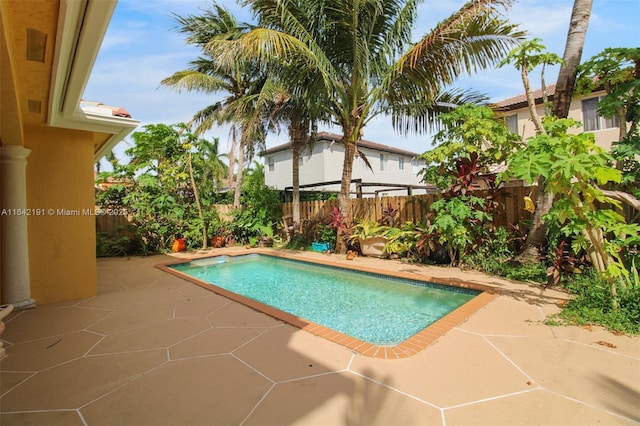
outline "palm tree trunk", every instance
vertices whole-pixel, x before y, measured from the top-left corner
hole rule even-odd
[[[299,176],[300,172],[299,167],[299,163],[301,147],[301,141],[297,139],[299,135],[295,131],[291,130],[290,133],[293,136],[292,141],[292,158],[293,156],[292,173],[293,199],[292,200],[292,219],[294,226],[294,228],[300,224],[300,188],[299,190],[300,183]]]
[[[238,168],[235,181],[235,188],[234,197],[233,208],[236,209],[241,207],[240,199],[242,187],[244,160],[246,145],[246,132],[242,131],[240,138],[240,141],[238,149],[238,158],[237,160]]]
[[[348,219],[350,208],[350,192],[354,158],[356,150],[356,143],[350,141],[350,135],[346,134],[343,137],[342,142],[344,146],[344,157],[341,182],[341,188],[339,196],[339,209]],[[337,235],[336,252],[341,254],[347,251],[343,240],[342,235]]]
[[[560,68],[553,103],[553,112],[556,117],[561,118],[567,118],[574,90],[577,68],[580,63],[585,38],[590,18],[593,0],[574,0],[574,3],[563,57],[564,63]]]
[[[553,101],[553,114],[560,118],[567,118],[574,89],[577,69],[581,59],[582,50],[591,12],[592,0],[574,0],[574,4],[563,57],[564,63],[560,69]],[[537,262],[538,247],[545,241],[546,229],[542,218],[549,210],[553,202],[553,196],[545,191],[544,178],[538,178],[538,190],[536,198],[536,208],[532,220],[532,226],[525,242],[525,249],[519,258],[524,262]],[[538,135],[544,132],[542,125],[534,119],[535,106],[532,107],[532,96],[527,95],[530,109]]]
[[[192,164],[192,154],[189,150],[188,157],[188,164],[190,180],[191,186],[193,191],[197,209],[199,218],[202,224],[202,234],[203,238],[202,243],[202,249],[207,249],[207,234],[206,223],[205,225],[202,209],[198,191],[195,182]]]
[[[228,157],[229,161],[229,166],[227,176],[227,187],[233,187],[234,175],[235,163],[236,159],[237,143],[237,131],[234,125],[231,130],[232,142]]]

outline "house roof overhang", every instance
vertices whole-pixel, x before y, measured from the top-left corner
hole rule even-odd
[[[412,157],[416,157],[421,154],[381,144],[366,140],[362,140],[358,143],[358,147],[362,147],[384,152]],[[316,139],[319,141],[323,140],[338,143],[342,141],[342,135],[326,132],[318,132]],[[270,148],[261,153],[262,156],[268,155],[283,151],[288,151],[291,147],[291,142],[286,143]]]
[[[94,133],[94,158],[98,159],[111,149],[138,125],[139,121],[120,116],[102,114],[90,109],[85,110],[79,105],[116,4],[118,0],[35,0],[31,1],[0,1],[1,60],[2,110],[2,143],[24,145],[23,129],[27,126],[46,126],[82,130]]]
[[[93,156],[97,161],[139,125],[139,121],[130,118],[113,115],[109,116],[80,106],[81,100],[115,7],[118,0],[98,0],[68,1],[62,0],[60,4],[56,45],[49,101],[49,125],[59,127],[103,133],[107,135],[106,139],[96,145]]]

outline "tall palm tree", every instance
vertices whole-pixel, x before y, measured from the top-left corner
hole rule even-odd
[[[212,40],[207,46],[209,53],[222,63],[232,63],[239,57],[250,57],[265,61],[276,59],[294,64],[301,73],[289,75],[293,80],[302,79],[311,71],[319,75],[315,82],[317,93],[325,94],[327,111],[341,128],[344,157],[339,204],[342,211],[348,213],[353,160],[366,125],[372,118],[381,114],[391,116],[393,126],[401,132],[425,131],[444,106],[469,100],[465,93],[445,91],[461,74],[488,67],[502,58],[523,34],[499,16],[498,7],[509,7],[512,0],[472,0],[415,43],[411,43],[411,32],[417,17],[418,0],[244,0],[242,4],[250,7],[259,20],[260,26],[233,40]]]
[[[255,145],[264,144],[266,133],[264,126],[264,110],[259,104],[261,91],[266,81],[265,70],[258,62],[250,60],[241,60],[223,64],[219,62],[205,51],[203,56],[192,62],[187,70],[179,71],[161,81],[161,84],[181,90],[200,91],[207,93],[228,93],[225,98],[195,113],[192,121],[197,125],[195,132],[200,135],[217,124],[232,123],[240,129],[240,138],[237,156],[237,164],[238,168],[235,181],[234,208],[240,207],[240,196],[242,184],[242,173],[245,157],[251,157],[255,151]],[[227,9],[214,3],[202,16],[189,15],[184,17],[175,15],[180,27],[180,31],[187,34],[187,42],[203,48],[209,42],[214,39],[229,40],[236,39],[249,30],[247,26],[239,23]],[[228,166],[233,168],[233,163]]]
[[[311,72],[305,80],[293,81],[295,85],[291,85],[292,81],[287,78],[291,70],[284,69],[282,64],[275,63],[270,65],[270,69],[279,70],[274,72],[274,79],[279,83],[279,91],[274,93],[271,117],[276,126],[285,126],[288,132],[292,157],[292,219],[295,226],[293,230],[299,230],[300,220],[300,158],[305,147],[311,148],[316,138],[318,122],[329,122],[329,118],[323,105],[323,101],[308,90],[313,87],[316,76]]]
[[[560,66],[553,103],[553,111],[554,115],[560,118],[567,118],[574,91],[578,67],[581,61],[581,57],[587,30],[590,18],[593,0],[574,0],[574,3],[563,56],[564,63]]]

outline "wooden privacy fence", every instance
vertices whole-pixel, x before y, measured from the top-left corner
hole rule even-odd
[[[121,237],[135,238],[135,231],[125,215],[96,215],[96,233],[105,233],[107,236],[116,238]]]
[[[426,194],[424,195],[352,199],[350,211],[347,215],[348,220],[358,219],[376,221],[382,219],[384,210],[389,205],[399,212],[395,223],[400,224],[408,221],[413,222],[418,222],[424,218],[430,210],[431,204],[441,198],[442,194]],[[532,214],[524,209],[524,197],[530,195],[535,200],[535,188],[518,186],[504,188],[498,201],[501,207],[494,216],[494,224],[498,226],[506,226],[510,224],[515,224],[524,219],[531,219]],[[338,200],[328,200],[324,201],[309,201],[300,203],[300,216],[301,222],[305,220],[327,222],[334,207],[338,207]],[[291,215],[293,211],[292,203],[283,203],[282,208],[283,215]],[[478,190],[473,192],[473,195],[480,197],[487,195],[487,191]]]
[[[440,198],[442,194],[427,194],[423,195],[383,197],[352,199],[350,212],[347,216],[351,222],[355,219],[378,221],[383,217],[383,211],[389,204],[400,213],[396,217],[396,224],[401,224],[408,221],[418,222],[424,218],[430,210],[431,204]],[[494,217],[494,223],[498,226],[506,226],[510,224],[515,224],[524,219],[531,219],[531,213],[524,209],[524,197],[531,195],[535,200],[535,188],[532,192],[530,187],[515,186],[504,188],[501,196],[498,200],[502,206]],[[135,233],[126,216],[118,215],[98,215],[96,219],[96,232],[102,232],[111,237],[120,237],[125,236],[133,238]],[[300,203],[300,217],[302,222],[306,219],[311,221],[328,222],[333,208],[338,206],[338,200],[327,200],[325,201],[309,201]],[[215,205],[221,218],[227,221],[231,220],[232,205]],[[282,215],[292,215],[292,203],[282,203]],[[486,196],[486,191],[473,191],[474,195],[481,197]]]

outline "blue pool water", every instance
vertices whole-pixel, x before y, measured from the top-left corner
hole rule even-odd
[[[395,345],[405,340],[474,297],[479,291],[397,278],[263,255],[252,254],[232,257],[222,256],[193,261],[187,264],[174,265],[173,268],[181,272],[230,291],[367,342],[378,345]]]

